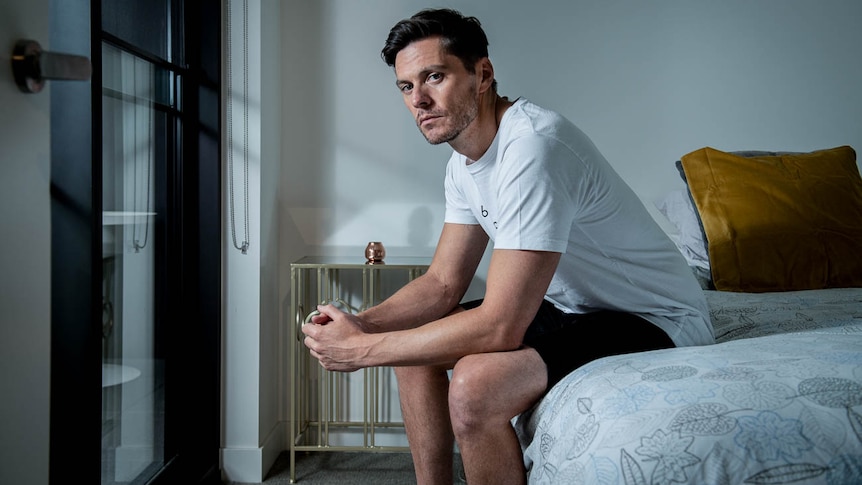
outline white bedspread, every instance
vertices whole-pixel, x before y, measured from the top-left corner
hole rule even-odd
[[[862,484],[862,289],[850,291],[794,292],[802,294],[717,294],[708,296],[720,344],[605,357],[574,371],[553,388],[535,408],[515,420],[531,484],[773,484]]]

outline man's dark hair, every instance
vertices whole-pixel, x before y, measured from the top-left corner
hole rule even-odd
[[[488,42],[487,37],[478,19],[474,17],[465,17],[460,12],[450,9],[425,9],[406,19],[399,22],[391,29],[381,54],[384,61],[390,66],[394,66],[396,57],[399,52],[413,42],[432,37],[440,37],[447,52],[459,58],[469,72],[474,73],[476,61],[488,56]]]

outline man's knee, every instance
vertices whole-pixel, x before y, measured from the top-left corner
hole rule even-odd
[[[453,428],[456,435],[470,432],[487,423],[491,413],[489,400],[494,399],[492,389],[488,389],[484,375],[484,369],[481,356],[466,356],[455,366],[449,389],[449,407]]]

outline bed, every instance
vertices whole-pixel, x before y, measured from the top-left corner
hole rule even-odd
[[[716,336],[716,344],[605,357],[579,368],[553,387],[534,408],[512,420],[522,446],[530,484],[862,484],[862,184],[852,148],[840,148],[801,154],[754,152],[737,153],[703,149],[683,157],[678,167],[686,182],[685,197],[675,199],[687,213],[688,229],[682,227],[669,201],[659,208],[680,229],[677,244],[702,284]],[[766,219],[748,213],[753,206],[771,215]],[[813,164],[828,180],[808,171]],[[841,159],[840,177],[831,161]],[[748,169],[766,172],[762,179]],[[724,161],[732,174],[722,174]],[[721,185],[741,186],[726,191]]]

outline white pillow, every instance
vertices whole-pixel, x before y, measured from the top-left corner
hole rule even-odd
[[[678,232],[677,236],[672,238],[690,266],[709,271],[709,257],[706,242],[691,199],[685,189],[679,189],[671,192],[655,204],[657,208],[674,226]]]

